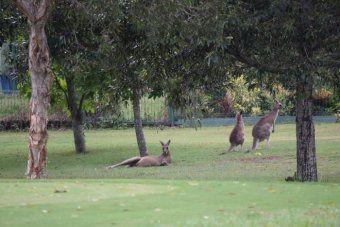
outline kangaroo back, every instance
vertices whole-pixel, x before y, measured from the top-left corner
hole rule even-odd
[[[268,114],[260,119],[254,126],[252,130],[253,142],[252,150],[256,150],[259,143],[260,142],[264,140],[267,140],[267,150],[269,147],[269,140],[271,131],[274,132],[275,122],[278,115],[279,110],[282,108],[282,104],[279,101],[275,100],[275,105],[272,111]]]
[[[137,163],[143,158],[141,157],[135,156],[137,157],[133,157],[123,161],[123,162],[113,165],[107,167],[107,169],[115,168],[116,167],[126,165],[130,166],[134,166]]]
[[[275,101],[275,105],[272,111],[268,114],[263,117],[257,122],[253,128],[252,133],[253,137],[260,138],[264,136],[263,134],[270,134],[270,131],[272,127],[274,127],[277,116],[279,111],[282,107],[282,104],[276,100]]]
[[[161,157],[153,156],[146,156],[141,159],[141,160],[137,162],[135,166],[138,167],[147,167],[156,166],[160,166],[162,161]]]

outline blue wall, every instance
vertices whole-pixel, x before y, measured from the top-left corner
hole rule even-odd
[[[15,90],[17,90],[17,83],[15,79],[14,81],[11,77],[4,75],[0,75],[0,86],[1,84],[0,90],[5,93],[8,92]]]

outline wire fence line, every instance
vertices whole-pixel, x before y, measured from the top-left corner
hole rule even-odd
[[[0,90],[0,118],[12,115],[17,115],[21,113],[28,113],[28,108],[29,100],[20,96],[19,91],[8,91]],[[141,116],[143,121],[161,121],[167,114],[167,108],[164,97],[154,98],[156,99],[150,99],[147,97],[143,97],[141,100]],[[120,104],[119,109],[120,109],[119,120],[126,121],[133,121],[134,117],[132,103],[130,101]]]
[[[184,126],[193,127],[210,127],[227,126],[234,125],[236,122],[235,118],[231,118],[229,117],[227,118],[213,118],[191,119],[180,119],[176,121],[175,120],[175,124]],[[332,123],[339,122],[339,118],[338,117],[334,115],[335,116],[314,116],[313,119],[315,123]],[[295,123],[297,117],[293,116],[278,116],[276,120],[276,124],[282,124]],[[245,125],[253,125],[262,117],[258,116],[253,116],[251,117],[243,117],[243,118]]]
[[[0,117],[4,117],[17,114],[21,112],[27,112],[28,110],[28,105],[29,101],[27,99],[20,97],[19,92],[17,91],[0,90]]]
[[[233,125],[235,122],[234,118],[217,115],[216,114],[202,117],[190,118],[185,117],[180,111],[176,111],[167,105],[164,97],[162,97],[151,99],[146,96],[141,99],[141,117],[144,122],[152,123],[161,122],[167,122],[173,125],[180,125],[197,127],[202,126],[218,126]],[[0,119],[1,119],[7,116],[18,116],[23,113],[28,113],[28,106],[29,100],[20,96],[18,91],[0,91]],[[119,117],[116,116],[111,118],[121,121],[133,123],[134,119],[132,103],[129,101],[120,104],[119,109]],[[334,114],[330,116],[315,116],[314,118],[315,122],[335,122],[340,121],[338,115]],[[285,123],[295,123],[295,116],[280,116],[276,119],[278,124]],[[244,116],[245,124],[250,125],[254,124],[255,122],[259,120],[260,116]]]
[[[165,99],[166,98],[162,97],[151,99],[147,97],[143,97],[141,100],[141,116],[142,120],[147,121],[160,121],[167,117],[167,107],[165,103]],[[127,121],[134,121],[133,108],[131,101],[126,102],[120,105],[121,119]]]

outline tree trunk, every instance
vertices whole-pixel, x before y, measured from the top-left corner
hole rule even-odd
[[[297,98],[296,107],[296,127],[297,149],[297,170],[296,174],[297,180],[302,181],[318,181],[317,174],[316,151],[315,144],[315,130],[313,120],[313,105],[312,100],[313,82],[312,77],[304,76],[300,76],[298,79],[296,91]]]
[[[29,61],[29,70],[31,78],[31,82],[32,92],[30,102],[30,118],[29,141],[29,157],[26,174],[29,179],[47,178],[47,167],[46,163],[47,157],[47,147],[46,147],[48,136],[47,132],[48,112],[50,104],[50,91],[52,79],[50,66],[51,62],[46,36],[44,28],[45,24],[44,21],[39,21],[35,23],[31,22],[30,25]]]
[[[72,121],[72,126],[74,138],[75,148],[77,154],[84,154],[86,151],[85,140],[83,122],[83,118],[82,103],[77,104],[78,97],[77,96],[74,85],[73,79],[74,78],[70,76],[66,76],[67,89],[68,107],[71,113]],[[81,100],[78,102],[82,102]]]
[[[132,101],[133,105],[133,109],[135,124],[135,129],[136,137],[139,149],[140,155],[141,156],[147,156],[148,154],[146,143],[144,135],[142,126],[141,113],[140,103],[141,97],[140,90],[138,89],[134,89],[133,92],[133,99]]]

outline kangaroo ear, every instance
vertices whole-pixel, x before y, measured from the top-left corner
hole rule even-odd
[[[170,139],[167,143],[167,145],[169,145],[171,141]]]
[[[163,147],[164,145],[165,144],[161,141],[158,141],[160,142]]]

